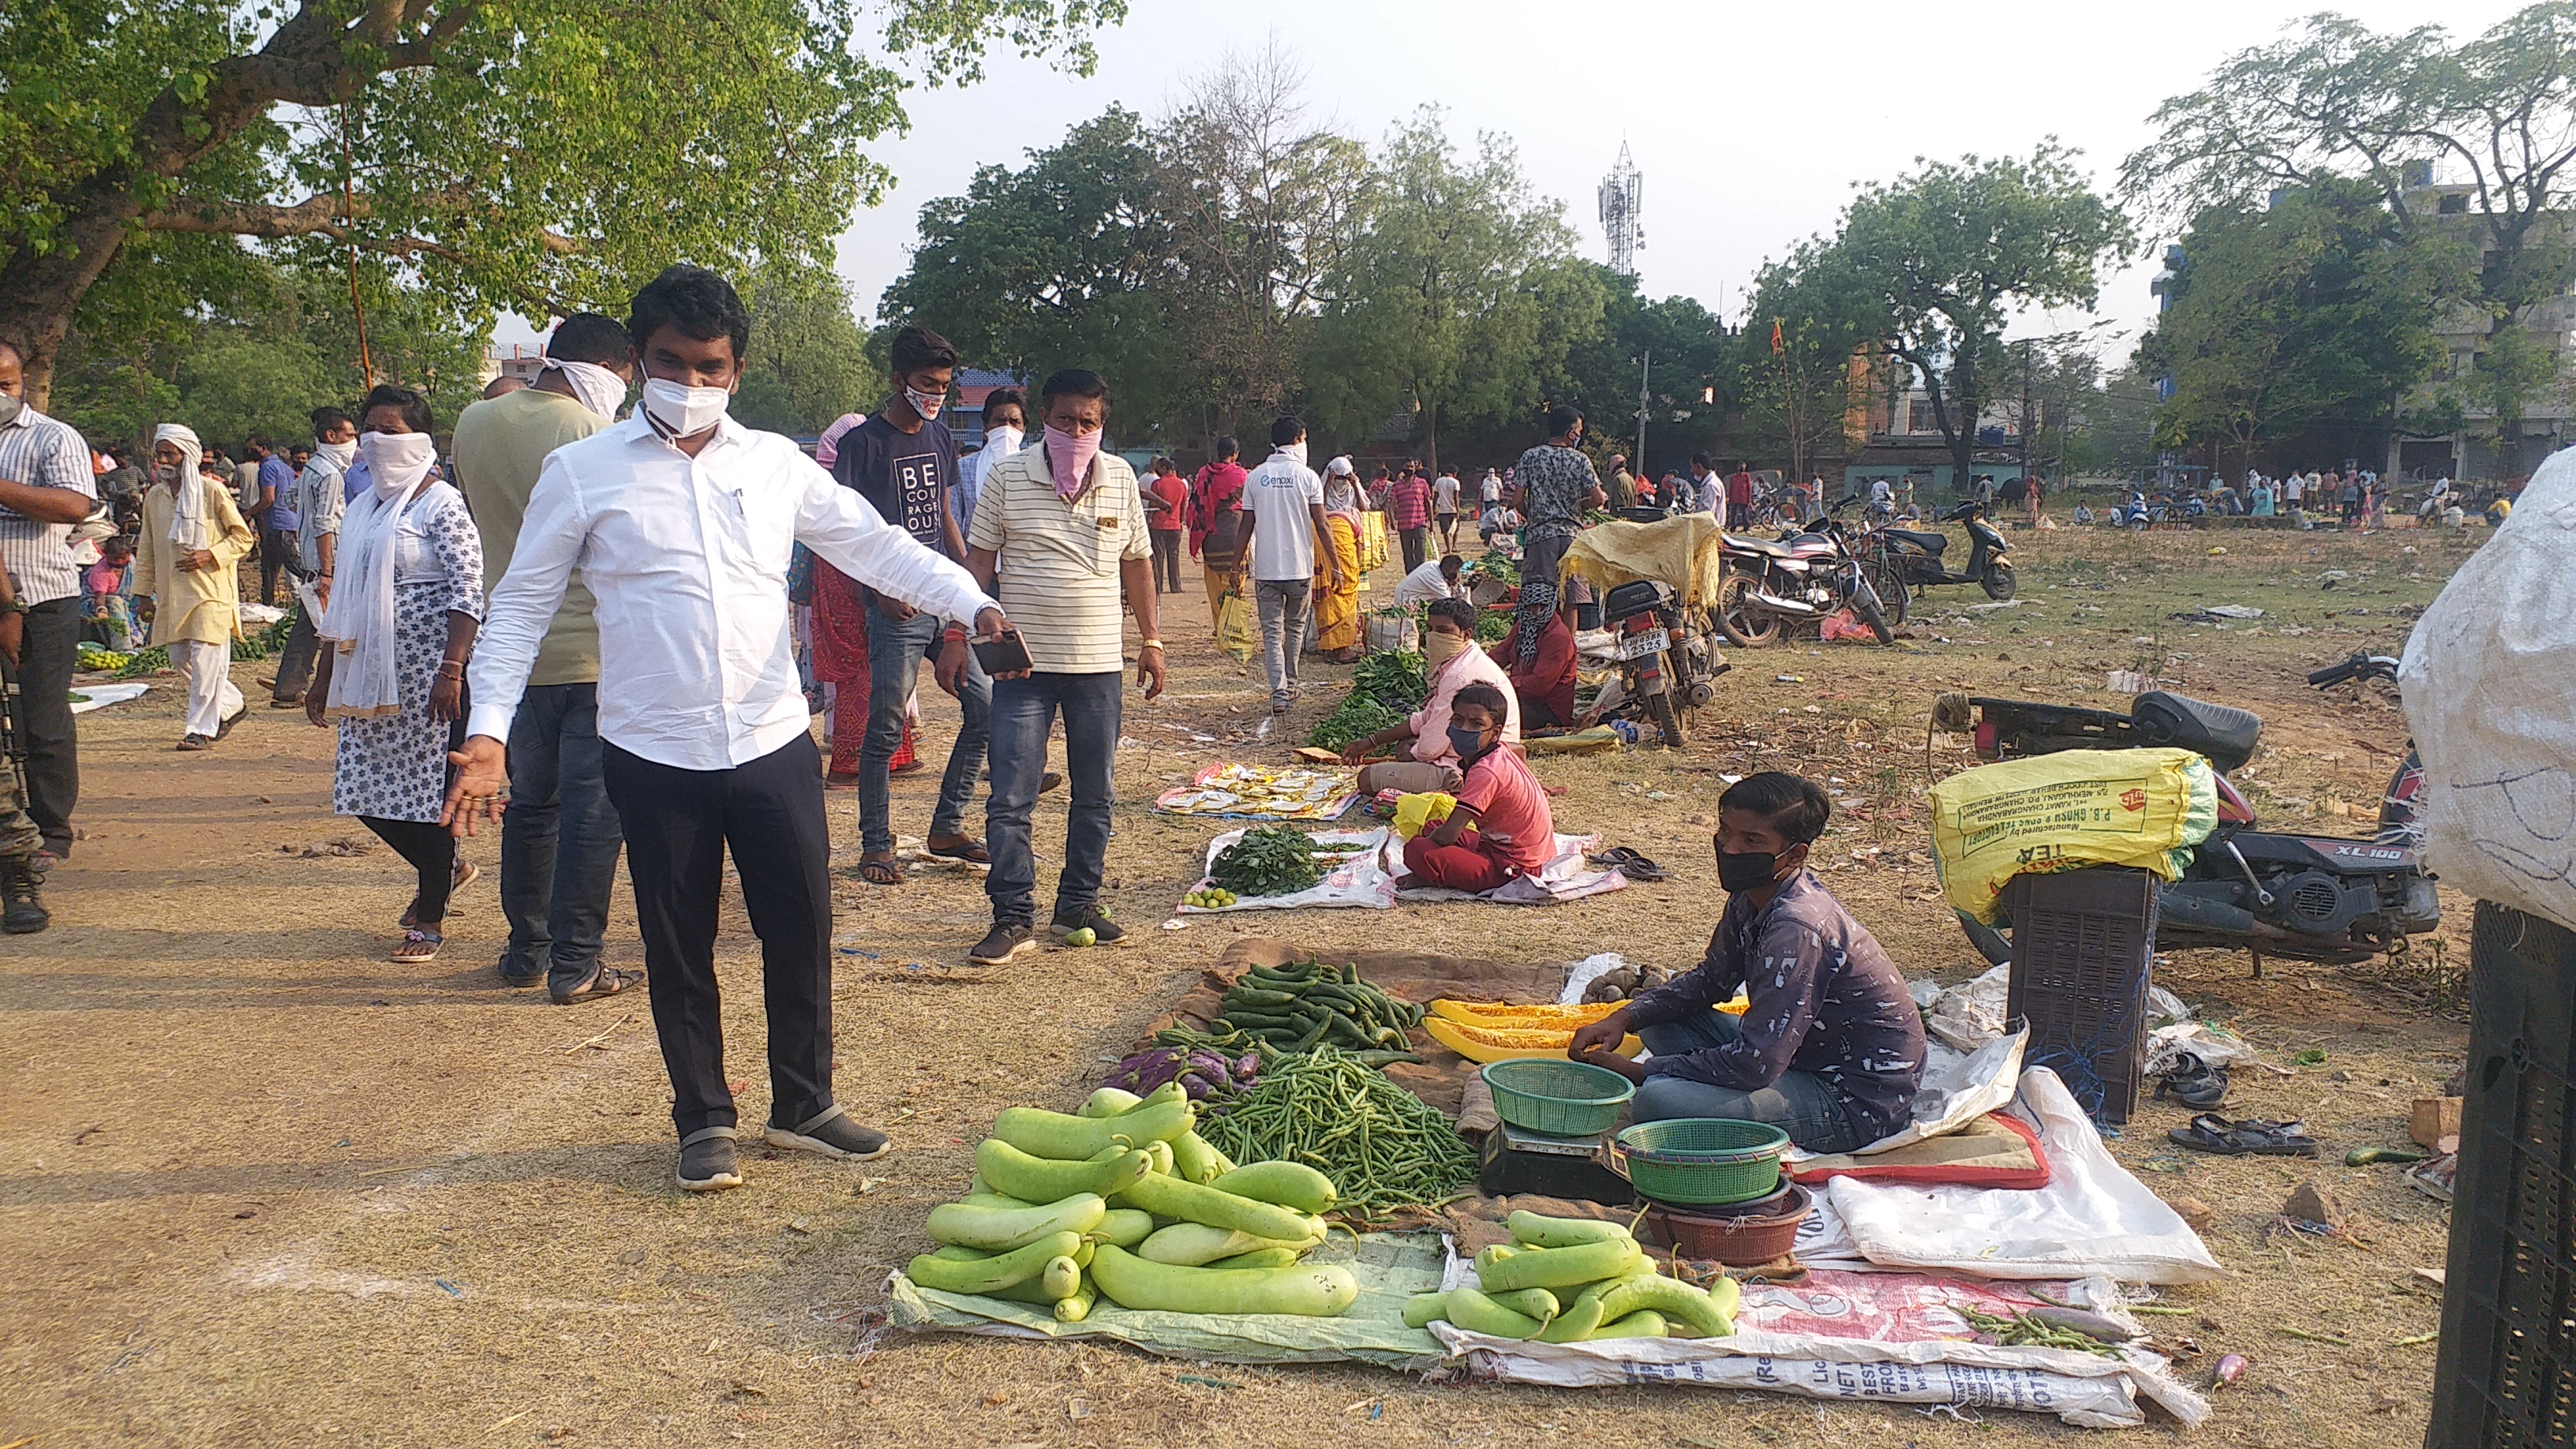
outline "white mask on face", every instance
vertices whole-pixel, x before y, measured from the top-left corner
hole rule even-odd
[[[325,458],[344,472],[352,463],[356,455],[356,444],[354,440],[346,442],[327,442],[316,439],[315,456]]]
[[[989,430],[986,446],[988,450],[998,448],[999,455],[1006,456],[1021,450],[1024,434],[1021,428],[1006,423]]]
[[[1290,457],[1301,466],[1307,462],[1308,452],[1308,443],[1304,438],[1294,443],[1277,446],[1276,451]]]
[[[711,429],[725,416],[731,395],[727,389],[694,387],[660,378],[647,379],[642,391],[642,404],[649,417],[672,437],[690,437]]]
[[[408,492],[419,484],[427,474],[436,456],[434,441],[428,434],[367,432],[358,441],[358,452],[366,461],[375,491],[381,497],[392,498]]]
[[[926,420],[936,419],[945,402],[946,393],[927,393],[905,386],[904,391],[906,399],[917,415]]]

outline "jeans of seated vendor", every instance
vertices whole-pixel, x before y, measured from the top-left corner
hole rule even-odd
[[[1453,792],[1462,780],[1459,772],[1452,767],[1407,759],[1372,764],[1361,767],[1357,777],[1357,787],[1363,795],[1372,797],[1384,790],[1393,789],[1405,794]]]
[[[1852,1126],[1832,1088],[1813,1073],[1791,1069],[1771,1086],[1747,1092],[1670,1075],[1654,1075],[1638,1086],[1632,1107],[1635,1122],[1684,1118],[1718,1118],[1765,1123],[1782,1129],[1801,1150],[1820,1153],[1844,1153],[1866,1144]],[[1639,1029],[1639,1037],[1653,1057],[1676,1056],[1729,1044],[1741,1036],[1741,1017],[1712,1010],[1692,1018]]]

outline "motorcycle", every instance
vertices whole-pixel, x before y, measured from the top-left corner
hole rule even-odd
[[[1965,571],[1950,572],[1941,557],[1948,541],[1945,533],[1902,529],[1891,526],[1875,528],[1865,534],[1862,549],[1893,618],[1903,621],[1911,591],[1934,585],[1978,583],[1989,597],[2000,602],[2015,597],[2017,583],[2012,565],[2004,556],[2010,549],[2004,535],[1987,520],[1985,506],[1971,499],[1942,515],[1942,521],[1965,523],[1969,535],[1970,553]]]
[[[1881,644],[1894,642],[1882,600],[1844,525],[1831,517],[1776,541],[1731,534],[1723,535],[1726,570],[1710,612],[1720,631],[1739,647],[1760,648],[1777,641],[1792,624],[1816,622],[1847,606],[1870,627]]]
[[[1634,701],[1657,728],[1666,748],[1680,748],[1684,742],[1676,707],[1697,707],[1710,703],[1715,697],[1714,679],[1732,666],[1712,658],[1704,636],[1692,624],[1670,587],[1640,578],[1611,588],[1603,599],[1603,623],[1618,639],[1614,651],[1619,664],[1621,699]]]
[[[2335,964],[2354,963],[2401,948],[2406,938],[2435,930],[2441,920],[2435,886],[2417,854],[2416,802],[2423,775],[2411,747],[2382,800],[2379,831],[2370,841],[2262,832],[2252,809],[2225,777],[2248,761],[2259,739],[2263,721],[2252,712],[2159,691],[2138,695],[2127,713],[1984,697],[1969,698],[1976,753],[1985,760],[2010,759],[2071,749],[2113,750],[2173,746],[2203,754],[2217,771],[2218,822],[2180,878],[2161,884],[2158,948],[2241,947],[2255,954],[2257,976],[2265,955]],[[2308,678],[2318,688],[2360,677],[2395,678],[2395,658],[2358,655]],[[2010,959],[2010,945],[2002,931],[1962,916],[1961,925],[1973,945],[1993,964]],[[1943,703],[1953,725],[1961,709],[1954,695]]]

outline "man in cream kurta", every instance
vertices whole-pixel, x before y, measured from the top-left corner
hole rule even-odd
[[[208,546],[193,556],[182,556],[170,539],[175,503],[172,485],[158,480],[146,489],[136,564],[136,593],[148,593],[155,606],[151,643],[167,647],[172,664],[187,679],[189,704],[180,750],[206,750],[241,717],[243,696],[229,675],[231,641],[238,633],[238,562],[250,553],[255,539],[227,488],[189,468],[181,485],[204,490]]]

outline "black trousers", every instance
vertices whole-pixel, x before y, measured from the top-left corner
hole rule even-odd
[[[1398,529],[1404,571],[1408,574],[1421,567],[1428,557],[1427,539],[1428,528],[1417,528]]]
[[[761,942],[774,1124],[793,1128],[831,1105],[829,836],[821,790],[821,762],[810,736],[801,734],[772,754],[731,769],[695,771],[650,762],[605,742],[602,773],[620,821],[645,949],[654,1022],[674,1092],[673,1123],[682,1137],[708,1126],[736,1126],[737,1116],[724,1067],[720,999],[713,959],[725,850],[730,847],[754,932]]]
[[[361,821],[416,870],[418,876],[416,917],[420,930],[436,931],[446,914],[453,883],[456,841],[447,828],[435,822],[416,822],[361,816]]]
[[[258,602],[264,605],[271,603],[280,573],[289,569],[289,561],[294,558],[296,546],[291,535],[273,528],[264,527],[259,531],[258,554],[260,573],[260,590]]]
[[[64,859],[70,858],[72,841],[70,821],[79,793],[76,725],[70,709],[70,683],[77,659],[82,601],[75,595],[31,606],[24,620],[19,664],[10,675],[21,689],[18,716],[25,746],[26,808],[42,834],[43,848]]]

